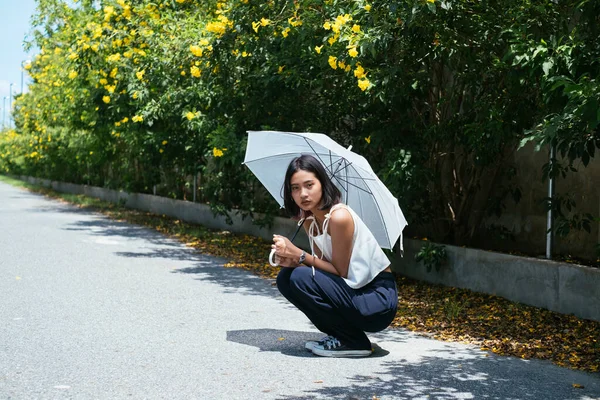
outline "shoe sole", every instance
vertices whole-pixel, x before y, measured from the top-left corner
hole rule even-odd
[[[316,355],[326,357],[335,357],[346,358],[353,357],[357,358],[366,357],[372,355],[372,351],[368,350],[341,350],[337,351],[333,350],[326,350],[318,348],[313,348],[312,352]]]
[[[308,351],[312,352],[313,350],[318,344],[317,342],[312,342],[314,343],[306,343],[305,345],[305,349]]]

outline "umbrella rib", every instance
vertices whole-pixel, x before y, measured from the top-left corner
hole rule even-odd
[[[348,188],[348,184],[349,185],[355,188],[364,192],[372,195],[373,194],[372,191],[365,189],[361,187],[356,184],[352,183],[347,179],[340,178],[336,177],[334,177],[340,184],[345,183]],[[368,184],[367,187],[368,189]]]
[[[299,153],[295,151],[292,152],[284,152],[276,154],[268,155],[260,158],[256,158],[248,161],[244,161],[243,164],[247,165],[248,164],[260,161],[267,160],[271,158],[282,158],[286,156],[292,155],[296,155]],[[323,163],[319,154],[315,152],[315,154]],[[326,165],[325,163],[322,164]]]
[[[328,150],[329,157],[330,159],[330,163],[329,165],[323,160],[319,154],[312,145],[308,139],[309,138],[304,137],[304,139],[307,144],[312,150],[314,154],[318,157],[321,162],[326,168],[330,168],[329,172],[332,173],[332,177],[333,175],[332,168],[333,162],[331,158],[331,154],[332,154],[331,150]],[[342,159],[344,158],[340,156]]]
[[[381,211],[381,208],[377,199],[375,195],[373,195],[373,199],[376,203],[376,207],[375,207],[377,211],[380,216],[380,220],[382,221],[384,234],[385,234],[388,244],[391,248],[393,245],[390,241],[389,233],[387,229],[386,222]]]
[[[371,192],[369,187],[365,181],[365,185],[369,190],[369,191],[359,188],[358,189],[362,190],[372,195],[374,201],[376,205],[376,210],[379,215],[384,228],[384,233],[386,237],[388,243],[391,247],[390,241],[389,234],[387,229],[386,222],[381,211],[381,208],[374,193]],[[360,177],[359,178],[361,179],[365,180],[364,179]]]

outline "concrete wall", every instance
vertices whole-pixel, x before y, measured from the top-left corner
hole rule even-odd
[[[485,223],[504,226],[514,234],[515,241],[503,240],[486,234],[483,242],[475,243],[476,247],[484,244],[488,248],[503,250],[518,250],[528,254],[545,255],[547,215],[540,202],[544,198],[548,197],[548,182],[542,182],[542,167],[549,161],[549,150],[546,148],[536,152],[532,143],[512,154],[512,162],[518,171],[515,181],[522,191],[522,200],[517,204],[507,200],[507,208],[499,218],[493,217],[486,219]],[[579,160],[575,165],[577,172],[569,172],[566,177],[556,179],[556,193],[571,196],[577,205],[574,212],[591,214],[596,217],[600,217],[600,157],[595,157],[585,168]],[[555,237],[555,253],[592,260],[598,257],[596,245],[600,243],[600,220],[591,224],[591,234],[584,231],[572,231],[566,238]]]
[[[446,246],[449,262],[438,271],[427,272],[425,266],[415,262],[414,258],[424,242],[406,238],[404,244],[405,252],[402,258],[398,256],[392,260],[392,269],[396,272],[415,279],[455,287],[466,288],[479,292],[497,295],[510,300],[588,319],[600,320],[600,269],[539,259],[513,256],[505,254],[451,246]],[[60,192],[83,194],[112,202],[122,202],[128,207],[170,216],[216,229],[248,234],[270,240],[273,233],[283,234],[289,237],[295,232],[296,225],[293,221],[283,218],[275,218],[274,226],[270,228],[262,228],[255,226],[249,218],[243,219],[236,212],[232,216],[234,225],[228,225],[223,217],[215,217],[207,205],[143,194],[131,194],[112,190],[25,177],[21,177],[22,180],[51,187]],[[295,243],[301,247],[308,249],[308,241],[302,229]]]
[[[437,271],[434,267],[429,273],[424,265],[415,261],[415,256],[425,242],[408,238],[404,243],[405,248],[404,257],[393,259],[393,271],[415,279],[455,287],[465,288],[478,292],[501,296],[510,300],[547,309],[565,314],[573,314],[579,317],[600,321],[600,269],[573,264],[562,263],[541,259],[515,256],[506,254],[452,246],[445,246],[449,261]]]

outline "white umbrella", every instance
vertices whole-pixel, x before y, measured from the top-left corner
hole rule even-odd
[[[249,131],[248,140],[244,162],[282,207],[284,206],[283,191],[284,178],[287,168],[292,159],[304,154],[309,154],[321,161],[335,185],[340,189],[343,201],[356,212],[371,231],[381,247],[391,249],[401,235],[407,223],[396,199],[376,175],[365,158],[341,146],[325,134],[269,131]],[[400,245],[402,249],[402,239]]]

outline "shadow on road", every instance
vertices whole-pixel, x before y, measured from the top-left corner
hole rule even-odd
[[[227,331],[227,340],[230,341],[259,348],[262,351],[274,351],[287,355],[306,358],[307,357],[311,358],[318,357],[306,350],[304,346],[306,341],[318,341],[324,336],[322,333],[281,330],[263,328],[265,329],[255,329]],[[374,351],[371,357],[384,357],[390,353],[377,345],[373,344]]]
[[[216,262],[205,264],[194,267],[175,269],[170,272],[176,273],[196,275],[195,279],[202,281],[208,281],[219,285],[223,287],[225,293],[234,293],[238,294],[242,293],[252,295],[268,296],[278,298],[283,298],[279,293],[278,289],[273,285],[274,281],[269,281],[261,278],[247,271],[235,268],[227,268]],[[214,257],[212,261],[218,261]]]
[[[547,363],[537,361],[533,362],[503,357],[482,357],[482,353],[476,350],[471,350],[472,354],[465,354],[460,358],[441,352],[436,356],[424,356],[418,362],[396,361],[383,361],[381,372],[367,376],[357,375],[350,378],[350,384],[343,386],[322,387],[307,391],[304,396],[283,396],[278,399],[346,399],[377,399],[381,397],[397,399],[513,399],[572,399],[587,400],[598,399],[598,386],[593,384],[590,388],[577,389],[571,385],[578,382],[577,378],[568,376],[572,371],[559,369]]]

